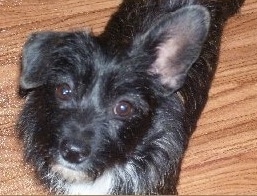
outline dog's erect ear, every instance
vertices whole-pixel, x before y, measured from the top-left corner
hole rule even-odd
[[[199,5],[192,5],[180,9],[173,13],[169,13],[162,17],[156,22],[152,26],[147,32],[142,35],[139,35],[134,41],[132,46],[131,55],[137,55],[139,54],[143,56],[148,55],[154,56],[154,62],[148,68],[148,73],[157,74],[162,84],[174,90],[176,90],[182,86],[185,80],[188,71],[192,65],[197,59],[201,52],[202,46],[206,39],[208,33],[210,22],[210,16],[207,9]]]

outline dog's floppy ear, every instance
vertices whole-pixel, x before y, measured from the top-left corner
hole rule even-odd
[[[39,32],[41,33],[36,33],[32,34],[25,44],[22,54],[22,66],[21,71],[20,84],[23,89],[29,89],[37,87],[45,83],[47,67],[46,60],[48,57],[50,44],[49,42],[49,38],[55,33],[47,32]]]
[[[153,24],[151,28],[142,35],[138,36],[133,42],[132,49],[130,54],[135,55],[139,54],[143,56],[147,55],[154,56],[154,62],[147,68],[149,74],[157,74],[162,84],[174,90],[175,91],[183,85],[188,71],[192,65],[200,55],[202,46],[206,39],[208,33],[210,22],[210,15],[207,9],[199,5],[192,5],[180,9],[172,13],[166,14]]]

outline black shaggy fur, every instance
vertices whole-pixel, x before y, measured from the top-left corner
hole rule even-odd
[[[31,35],[24,47],[22,62],[22,69],[20,82],[22,91],[26,93],[27,99],[25,105],[18,122],[18,133],[24,143],[26,160],[35,166],[37,174],[44,184],[54,193],[78,194],[177,194],[176,187],[179,175],[180,163],[197,120],[206,102],[218,59],[220,41],[223,27],[226,19],[236,13],[244,0],[124,0],[117,11],[110,20],[104,32],[99,36],[95,36],[87,32],[41,32]]]

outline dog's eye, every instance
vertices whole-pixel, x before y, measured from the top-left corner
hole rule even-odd
[[[132,104],[127,101],[121,101],[117,103],[114,108],[114,114],[119,116],[122,117],[127,117],[131,115],[133,111],[133,107]]]
[[[64,100],[68,100],[71,99],[72,95],[72,91],[70,86],[68,84],[64,83],[63,84],[59,84],[56,88],[55,92],[57,97],[60,99]]]

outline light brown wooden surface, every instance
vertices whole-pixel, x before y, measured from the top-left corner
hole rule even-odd
[[[247,0],[238,15],[229,20],[224,33],[219,66],[214,82],[210,91],[210,98],[191,140],[183,162],[180,183],[178,188],[180,194],[257,194],[257,0]],[[100,33],[109,17],[122,0],[11,0],[0,0],[0,194],[42,194],[46,193],[35,179],[31,168],[23,164],[21,146],[15,137],[15,122],[23,102],[17,95],[20,53],[25,40],[31,32],[42,30],[61,30],[80,29],[86,27],[91,29],[96,33]]]

